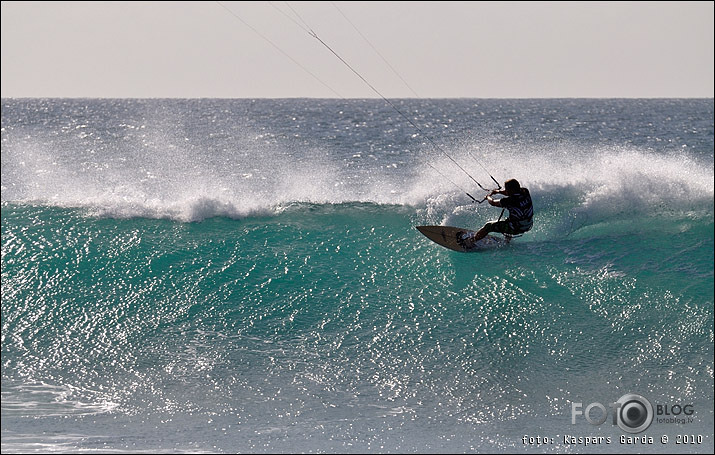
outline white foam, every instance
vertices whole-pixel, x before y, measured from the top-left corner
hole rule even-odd
[[[501,143],[498,152],[493,144],[469,144],[453,152],[452,157],[461,164],[485,187],[495,186],[484,167],[503,183],[505,179],[516,178],[524,186],[530,188],[533,198],[542,205],[555,206],[566,201],[574,206],[570,208],[600,218],[626,213],[646,213],[654,211],[712,207],[713,193],[713,164],[694,157],[687,152],[665,155],[635,148],[615,147],[586,147],[570,144],[561,144],[552,148],[541,147],[527,148],[520,145],[506,146]],[[476,185],[445,156],[424,165],[423,175],[433,174],[433,181],[441,178],[430,166],[437,167],[442,173],[456,175],[455,182],[463,188],[473,189]],[[429,202],[441,205],[455,203],[432,197]],[[486,193],[475,188],[471,194],[481,199]],[[464,205],[458,205],[451,214],[458,215]],[[457,195],[465,193],[452,185],[451,189]]]
[[[415,157],[402,156],[403,163],[367,158],[359,166],[345,158],[332,156],[329,150],[293,150],[288,143],[265,148],[250,139],[238,144],[235,151],[214,157],[208,152],[199,155],[170,138],[152,138],[153,143],[164,141],[160,151],[139,156],[131,147],[100,158],[71,151],[58,152],[51,145],[27,142],[4,151],[2,200],[16,202],[35,202],[57,206],[86,208],[101,216],[164,218],[186,221],[199,221],[213,216],[242,217],[274,213],[282,206],[295,202],[324,203],[367,202],[425,207],[444,213],[456,213],[471,204],[464,191],[480,200],[486,194],[444,154],[427,148],[414,153]],[[713,203],[713,164],[685,152],[665,155],[635,148],[591,147],[569,144],[536,147],[483,141],[461,145],[449,151],[450,156],[486,187],[495,186],[485,168],[501,182],[516,177],[543,204],[557,203],[564,198],[577,200],[578,209],[602,216],[628,211],[651,210],[655,207]]]

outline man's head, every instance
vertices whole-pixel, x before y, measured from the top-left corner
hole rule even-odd
[[[506,181],[504,186],[506,191],[509,195],[515,194],[520,192],[521,187],[519,182],[515,179],[511,179]]]

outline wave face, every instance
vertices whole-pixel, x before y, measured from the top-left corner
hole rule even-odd
[[[403,100],[396,104],[422,128],[422,135],[380,100],[2,100],[2,447],[3,451],[57,451],[397,452],[542,451],[544,446],[523,445],[522,436],[555,437],[548,449],[559,452],[591,450],[563,440],[566,435],[612,437],[614,444],[598,447],[599,452],[643,451],[616,443],[623,432],[609,422],[597,427],[582,419],[571,425],[571,403],[610,403],[631,392],[645,396],[655,405],[693,405],[693,422],[652,424],[646,435],[706,434],[700,446],[665,448],[713,451],[713,100]],[[484,197],[453,159],[485,187],[514,176],[532,191],[536,213],[534,229],[503,249],[469,254],[450,252],[424,238],[413,226],[437,223],[475,228],[499,216],[499,209],[471,203],[465,192]]]

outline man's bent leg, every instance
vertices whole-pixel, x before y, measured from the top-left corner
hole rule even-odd
[[[480,240],[484,238],[489,232],[494,232],[491,230],[491,224],[493,223],[488,223],[480,229],[475,235],[473,239],[474,244],[475,243]]]
[[[477,242],[485,237],[490,232],[494,232],[496,223],[492,222],[488,222],[478,231],[474,235],[467,238],[463,240],[465,248],[470,248],[474,246]]]

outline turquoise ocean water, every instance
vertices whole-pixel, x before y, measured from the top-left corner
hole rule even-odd
[[[713,133],[713,99],[611,100],[398,100],[394,103],[424,131],[420,133],[382,100],[132,100],[2,99],[2,451],[283,452],[709,452],[713,451]],[[449,251],[424,238],[413,226],[439,224],[476,228],[499,216],[499,209],[472,203],[463,190],[481,198],[485,194],[448,158],[452,158],[485,186],[514,177],[531,190],[536,212],[534,229],[505,248],[470,254]],[[652,403],[652,425],[633,435],[610,421],[595,426],[572,412],[573,404],[611,403],[632,392]],[[621,437],[653,437],[653,443],[621,444]]]

